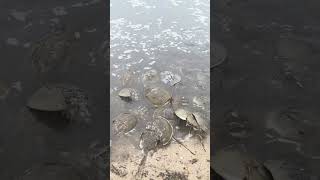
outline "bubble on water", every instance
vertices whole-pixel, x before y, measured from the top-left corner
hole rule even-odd
[[[153,61],[147,64],[152,65],[157,62],[155,61]]]

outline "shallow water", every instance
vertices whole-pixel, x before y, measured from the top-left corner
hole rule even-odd
[[[110,97],[111,107],[110,111],[111,119],[122,112],[131,111],[138,111],[142,114],[135,129],[125,137],[119,137],[111,135],[112,144],[116,143],[123,138],[129,138],[136,148],[138,149],[140,135],[145,127],[147,122],[152,121],[152,116],[155,109],[145,97],[144,90],[143,74],[151,70],[156,70],[159,75],[165,71],[169,71],[181,77],[181,82],[172,87],[161,77],[155,84],[164,88],[173,93],[173,98],[176,99],[183,96],[189,102],[187,106],[193,111],[199,111],[205,117],[208,127],[210,122],[209,117],[209,112],[210,108],[209,103],[204,109],[197,107],[192,103],[195,96],[203,96],[209,99],[210,89],[209,83],[210,79],[210,72],[209,68],[210,62],[210,43],[209,20],[210,2],[206,0],[192,1],[177,1],[173,0],[159,1],[130,0],[124,1],[120,1],[112,0],[110,5],[111,7],[111,15],[110,24],[111,28],[110,54],[111,58],[110,65]],[[118,93],[123,87],[136,89],[138,95],[138,99],[128,103],[122,100],[118,97]],[[179,123],[177,118],[174,122],[181,128],[174,126],[177,136],[182,137],[187,134],[183,131],[183,123]],[[122,84],[122,76],[128,72],[133,72],[131,83]]]

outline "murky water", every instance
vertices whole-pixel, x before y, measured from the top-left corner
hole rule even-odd
[[[166,89],[168,92],[173,93],[173,99],[177,99],[183,98],[186,102],[186,106],[192,111],[199,112],[205,117],[208,128],[210,121],[209,116],[210,72],[209,68],[210,62],[210,43],[209,20],[210,2],[206,0],[192,1],[178,1],[174,0],[156,1],[132,0],[121,1],[111,0],[111,18],[110,22],[111,28],[110,54],[111,58],[110,69],[111,82],[110,86],[111,118],[113,118],[122,112],[133,111],[138,111],[142,116],[139,120],[136,128],[125,137],[119,137],[111,135],[112,145],[126,138],[130,138],[133,145],[139,150],[139,140],[141,132],[145,129],[146,123],[152,120],[152,116],[156,108],[152,106],[145,96],[144,91],[145,84],[143,80],[143,74],[156,70],[159,78],[155,84]],[[118,96],[119,91],[123,88],[134,88],[137,92],[137,99],[128,103],[122,100]],[[165,74],[168,71],[181,77],[181,82],[171,87]],[[195,105],[193,101],[194,97],[203,97],[208,100],[207,105],[202,108]],[[174,126],[177,136],[187,135],[178,127],[182,125],[178,123]],[[122,84],[124,75],[131,73],[132,81]],[[180,121],[175,118],[175,122]]]
[[[300,1],[261,1],[257,2],[249,1],[233,1],[229,3],[218,0],[215,5],[213,22],[215,39],[223,43],[228,51],[228,62],[213,71],[212,86],[215,101],[213,102],[215,118],[212,128],[216,133],[214,153],[229,145],[242,144],[250,154],[262,161],[271,160],[279,160],[292,164],[297,168],[289,170],[294,174],[300,173],[315,179],[319,178],[319,165],[318,153],[310,151],[319,147],[319,143],[314,140],[319,130],[319,115],[317,111],[319,92],[318,80],[319,58],[319,33],[318,28],[320,23],[315,20],[320,14],[311,7],[320,5],[315,1],[309,1],[305,4]],[[232,135],[225,115],[232,110],[237,111],[245,120],[249,137],[241,137]],[[289,69],[294,75],[290,77],[283,72]],[[297,175],[289,179],[297,179],[302,178]],[[286,112],[279,116],[279,111]],[[283,7],[289,10],[284,12]],[[285,58],[280,56],[290,56]]]
[[[60,159],[65,155],[71,155],[74,151],[84,152],[88,149],[89,145],[95,141],[99,141],[106,144],[105,139],[106,114],[105,109],[107,102],[101,97],[105,97],[105,91],[106,87],[104,74],[105,62],[99,52],[100,47],[105,36],[105,16],[103,3],[98,1],[77,2],[73,1],[67,1],[63,3],[53,1],[40,3],[36,5],[30,2],[25,4],[15,1],[5,1],[1,3],[1,25],[2,27],[0,36],[1,42],[0,48],[2,60],[0,63],[0,76],[1,82],[5,82],[9,88],[9,92],[6,97],[1,98],[0,103],[1,110],[0,131],[0,179],[10,179],[22,174],[34,164],[52,160]],[[52,22],[62,22],[74,31],[80,33],[80,38],[78,43],[70,52],[70,57],[72,62],[67,71],[61,74],[57,73],[51,74],[50,80],[56,82],[61,82],[70,83],[80,87],[88,93],[93,103],[92,109],[93,121],[89,127],[84,127],[80,125],[63,123],[61,117],[50,114],[44,114],[36,118],[31,118],[29,112],[25,107],[27,100],[33,92],[42,85],[32,68],[30,56],[31,49],[30,45],[40,39],[51,27]]]

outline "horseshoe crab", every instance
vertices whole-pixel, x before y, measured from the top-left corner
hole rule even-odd
[[[124,88],[120,90],[118,94],[119,96],[120,97],[125,100],[129,100],[128,101],[133,99],[137,99],[137,93],[134,89],[130,88]]]
[[[160,78],[157,70],[151,69],[153,70],[150,70],[144,73],[142,79],[142,80],[145,85],[149,84],[153,84],[159,82],[160,80]]]
[[[233,150],[220,150],[213,156],[212,161],[213,162],[212,166],[214,171],[222,177],[226,179],[243,180],[273,180],[272,174],[270,172],[264,165],[252,158],[246,154],[239,151]]]
[[[139,146],[143,151],[144,155],[141,161],[140,162],[138,170],[135,175],[135,177],[141,179],[141,172],[144,167],[149,152],[152,151],[156,150],[156,149],[160,143],[160,139],[159,134],[156,130],[149,129],[145,129],[142,133],[140,137],[140,141]]]
[[[153,114],[153,118],[155,119],[157,117],[162,117],[169,120],[174,120],[176,118],[174,112],[174,110],[170,107],[160,107],[156,109]]]
[[[187,125],[187,126],[191,126],[194,130],[202,130],[202,129],[198,121],[199,120],[203,120],[199,113],[194,113],[190,112],[187,110],[180,108],[176,110],[175,111],[176,116],[182,120],[186,121]]]
[[[72,85],[66,84],[61,84],[55,83],[57,84],[49,84],[46,86],[41,88],[34,93],[28,101],[27,106],[32,109],[42,111],[61,111],[63,116],[72,121],[76,121],[88,123],[91,121],[91,115],[89,111],[89,99],[87,93],[82,89]]]
[[[299,120],[297,112],[296,113],[293,109],[289,109],[285,108],[287,109],[282,109],[274,111],[268,113],[266,117],[266,128],[276,133],[281,137],[290,139],[291,140],[301,140],[302,137],[303,139],[304,132],[304,128],[303,123]]]
[[[133,81],[134,72],[130,69],[131,70],[126,71],[121,77],[121,79],[120,79],[123,86],[128,86],[132,85]]]
[[[184,109],[180,108],[176,110],[175,111],[176,116],[180,118],[181,119],[186,121],[188,117],[192,115],[192,113]]]
[[[170,93],[166,90],[160,87],[150,87],[145,89],[145,95],[148,100],[156,107],[158,107],[162,106],[168,102],[171,98],[171,97]]]
[[[181,81],[181,77],[180,76],[169,71],[165,71],[160,73],[161,81],[166,84],[170,84],[168,85],[173,86]]]
[[[237,138],[246,138],[250,136],[252,131],[249,123],[248,119],[242,115],[241,115],[236,111],[229,111],[231,112],[227,112],[225,116],[227,125],[229,130],[230,135]]]
[[[128,112],[124,113],[122,113],[115,117],[112,121],[114,129],[116,135],[120,133],[127,133],[133,129],[134,129],[138,121],[137,116],[136,118],[135,114]]]
[[[148,125],[146,129],[148,129],[156,131],[159,134],[157,135],[159,138],[159,143],[163,144],[161,145],[166,145],[171,141],[173,134],[173,128],[169,121],[166,119],[162,117],[156,117],[149,127]]]
[[[62,91],[56,88],[41,87],[41,88],[36,91],[31,97],[27,103],[27,106],[30,108],[42,111],[61,111],[66,110],[67,106],[65,99],[63,95]]]
[[[47,34],[43,37],[37,42],[32,45],[31,57],[32,65],[35,70],[40,73],[44,73],[48,72],[53,69],[62,64],[68,63],[69,62],[64,62],[68,54],[68,52],[71,46],[75,39],[74,35],[63,27],[55,27],[55,28],[52,33]]]
[[[152,150],[155,150],[158,146],[160,142],[160,140],[159,133],[155,130],[149,129],[145,129],[142,133],[140,137],[140,143],[139,147],[146,153]]]
[[[141,161],[139,166],[138,171],[135,176],[141,176],[141,171],[144,166],[147,159],[148,152],[151,151],[155,151],[158,147],[160,145],[167,145],[171,140],[173,136],[173,128],[172,126],[167,119],[160,117],[156,117],[153,122],[147,125],[146,129],[143,131],[140,137],[140,142],[139,147],[143,150],[144,154],[144,156]]]
[[[196,121],[198,126],[199,126],[197,130],[202,130],[207,133],[210,131],[210,126],[209,122],[206,121],[206,120],[201,113],[197,112],[195,112],[193,113],[193,117],[194,117]]]
[[[101,156],[101,151],[97,155],[96,151],[100,151],[98,147],[90,147],[88,151],[80,153],[78,152],[74,152],[68,155],[62,154],[61,159],[53,161],[47,161],[40,163],[34,165],[26,171],[20,177],[16,177],[15,179],[24,180],[59,180],[101,180],[106,178],[105,170],[106,166],[101,164],[106,162],[102,159],[96,157]],[[107,151],[104,147],[103,153]]]

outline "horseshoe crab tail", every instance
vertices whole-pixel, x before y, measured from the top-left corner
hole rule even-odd
[[[195,155],[197,155],[193,152],[180,141],[173,136],[172,137],[173,139],[181,145],[188,150],[191,154]]]

